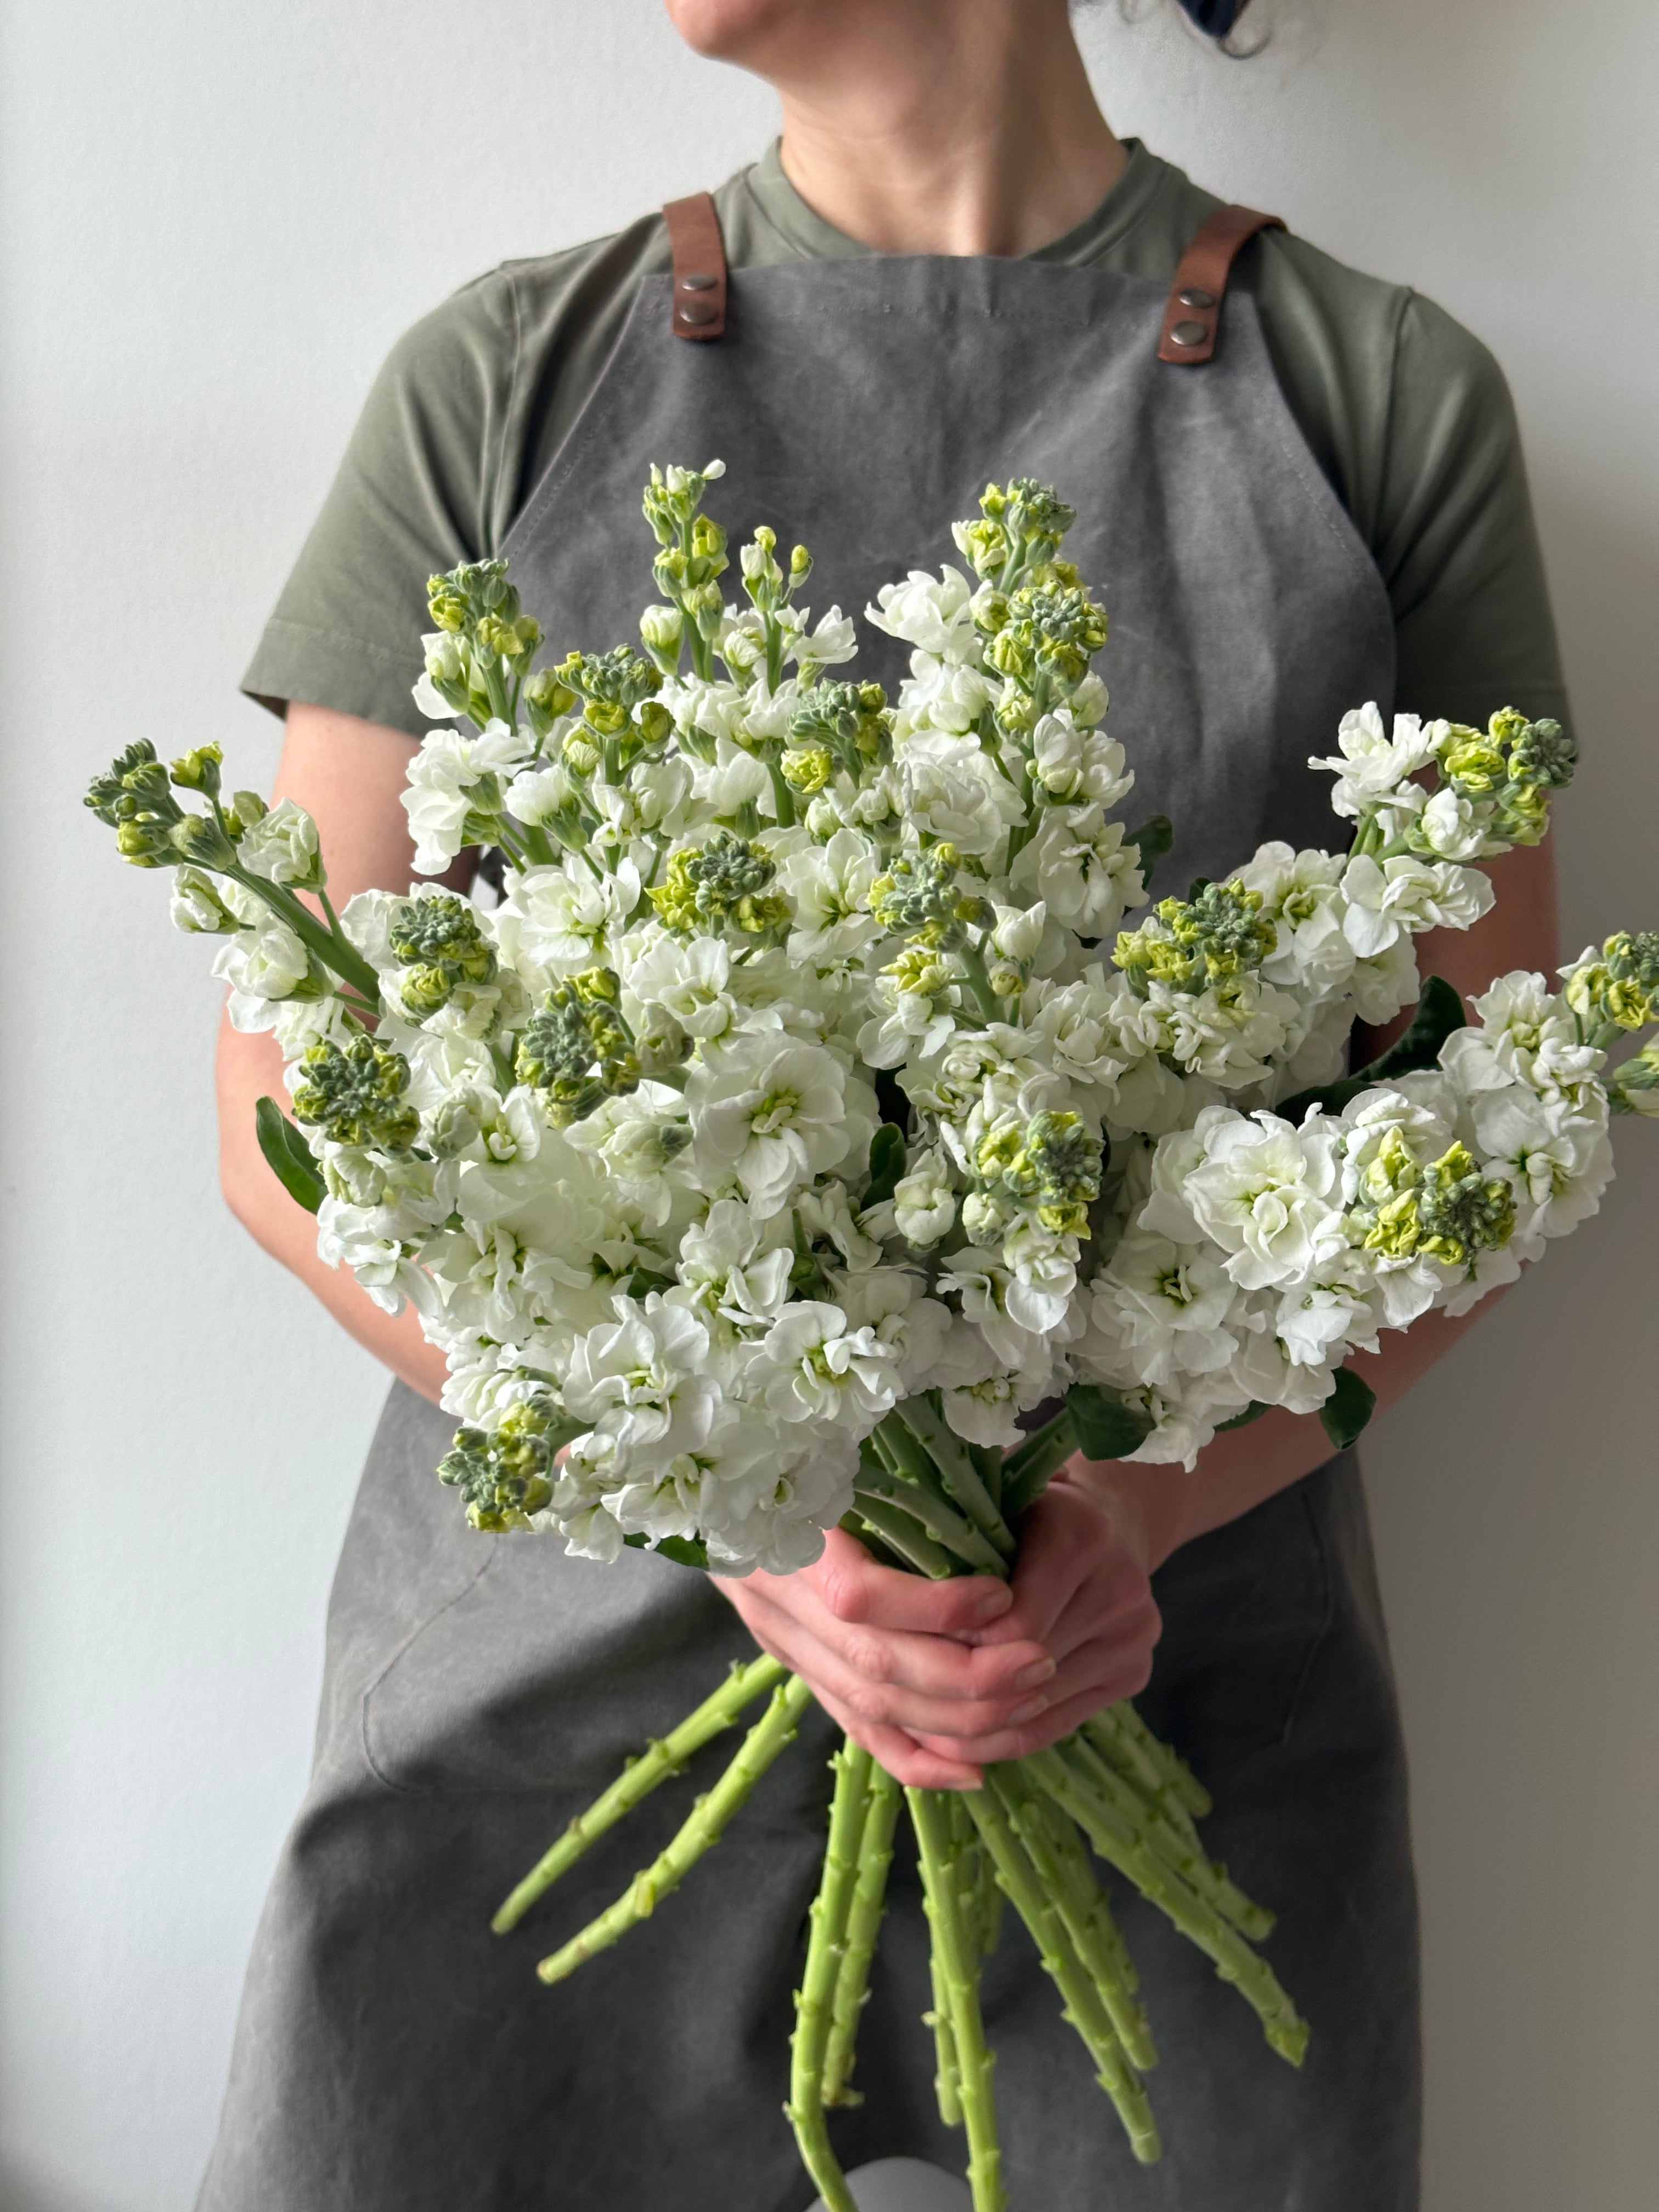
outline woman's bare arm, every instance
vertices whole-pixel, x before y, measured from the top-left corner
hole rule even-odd
[[[227,1204],[259,1243],[303,1281],[350,1334],[411,1387],[436,1401],[447,1371],[442,1357],[423,1340],[412,1309],[394,1318],[373,1303],[348,1272],[326,1266],[317,1257],[315,1223],[287,1194],[262,1157],[255,1134],[255,1103],[267,1094],[286,1104],[282,1056],[270,1034],[241,1034],[222,1021],[216,1054],[221,1182]],[[416,741],[392,729],[316,706],[290,705],[273,797],[290,797],[315,818],[336,908],[362,889],[407,890],[413,878],[413,848],[400,799]]]

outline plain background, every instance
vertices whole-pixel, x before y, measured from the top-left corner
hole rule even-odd
[[[77,798],[88,775],[140,732],[168,751],[221,738],[240,782],[270,774],[277,727],[234,688],[379,362],[399,330],[480,268],[605,232],[666,197],[712,185],[766,143],[772,112],[763,88],[685,56],[652,0],[331,0],[10,1],[4,11],[0,228],[6,884],[4,1420],[0,2197],[7,2212],[182,2212],[210,2142],[246,1948],[275,1853],[305,1778],[328,1577],[380,1392],[376,1371],[237,1230],[216,1202],[209,1066],[217,999],[200,945],[169,933],[159,883],[121,866]],[[1659,2166],[1656,1547],[1652,1240],[1659,1213],[1659,1132],[1625,1124],[1611,1203],[1367,1444],[1368,1468],[1410,1735],[1426,1922],[1430,2212],[1647,2212]],[[1275,45],[1248,67],[1203,50],[1172,16],[1091,15],[1084,31],[1108,115],[1224,194],[1278,210],[1316,243],[1436,296],[1496,348],[1517,392],[1586,760],[1559,828],[1569,942],[1656,921],[1650,860],[1659,782],[1651,678],[1659,623],[1657,15],[1645,0],[1261,0]]]

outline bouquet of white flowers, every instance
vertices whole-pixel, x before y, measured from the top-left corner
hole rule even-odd
[[[1192,1462],[1215,1432],[1275,1406],[1321,1413],[1335,1447],[1352,1440],[1373,1400],[1348,1359],[1433,1308],[1461,1312],[1595,1210],[1612,1170],[1609,1113],[1659,1111],[1659,1048],[1605,1073],[1609,1048],[1659,1018],[1659,936],[1615,936],[1564,973],[1503,976],[1473,1007],[1416,971],[1415,935],[1474,923],[1492,902],[1479,860],[1540,838],[1575,754],[1559,726],[1500,711],[1486,730],[1352,712],[1328,760],[1346,853],[1264,846],[1233,875],[1141,908],[1170,825],[1117,817],[1133,781],[1092,665],[1107,621],[1060,550],[1073,514],[1040,483],[994,485],[954,538],[964,564],[886,586],[867,618],[913,649],[900,694],[827,675],[854,655],[853,622],[797,605],[811,561],[760,529],[739,555],[744,605],[725,600],[726,535],[701,507],[720,466],[654,471],[645,496],[659,592],[631,647],[532,670],[542,638],[498,561],[434,578],[420,703],[434,719],[404,799],[425,874],[481,846],[501,856],[502,896],[490,907],[428,884],[330,905],[314,824],[294,805],[222,793],[216,747],[166,766],[134,745],[88,794],[131,861],[173,868],[175,921],[216,935],[234,1024],[276,1032],[288,1062],[293,1118],[261,1102],[266,1158],[319,1223],[319,1250],[392,1310],[409,1299],[450,1368],[444,1404],[463,1421],[440,1471],[479,1528],[546,1530],[598,1561],[631,1544],[728,1573],[805,1565],[839,1522],[885,1561],[931,1575],[1011,1571],[1022,1511],[1069,1455]],[[1152,2042],[1090,1848],[1155,1902],[1257,2009],[1273,2047],[1297,2063],[1307,2030],[1254,1946],[1273,1924],[1206,1856],[1194,1825],[1209,1802],[1182,1764],[1122,1705],[1048,1752],[991,1769],[975,1794],[907,1792],[931,1917],[940,2108],[965,2126],[978,2212],[1004,2203],[976,1984],[1005,1894],[1025,1922],[1141,2157],[1158,2148],[1141,2081]],[[898,1785],[850,1741],[837,1756],[827,1853],[798,2003],[789,2111],[808,2166],[834,2212],[851,2212],[824,2119],[845,2099],[897,1811]],[[579,1820],[496,1916],[507,1929],[597,1837],[764,1694],[770,1701],[723,1778],[616,1905],[541,1966],[555,1981],[646,1915],[711,1844],[792,1735],[808,1690],[765,1657],[738,1673]],[[1415,1000],[1416,1018],[1381,1060],[1343,1075],[1352,1024],[1385,1023]]]

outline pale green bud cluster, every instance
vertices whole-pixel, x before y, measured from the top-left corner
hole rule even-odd
[[[1037,696],[1054,679],[1074,686],[1087,672],[1090,658],[1103,646],[1108,631],[1105,611],[1090,598],[1068,563],[1053,563],[1038,580],[1016,589],[1004,602],[990,601],[981,610],[982,623],[996,623],[985,653],[988,664],[1030,695]]]
[[[1619,933],[1605,940],[1601,958],[1581,963],[1567,975],[1565,997],[1583,1028],[1587,1041],[1604,1049],[1622,1033],[1634,1032],[1659,1019],[1659,933]]]
[[[872,879],[869,894],[870,911],[884,929],[892,933],[930,932],[926,941],[934,948],[945,945],[962,902],[956,881],[960,856],[952,844],[943,842],[924,850],[898,852],[886,872]],[[975,920],[980,902],[973,902]]]
[[[1650,1041],[1638,1054],[1618,1066],[1607,1079],[1613,1110],[1620,1113],[1633,1113],[1650,1117],[1659,1116],[1659,1040]]]
[[[403,1055],[365,1035],[353,1037],[343,1046],[325,1038],[308,1048],[301,1061],[306,1078],[293,1094],[295,1120],[317,1128],[325,1139],[343,1146],[392,1152],[408,1151],[419,1132],[419,1115],[406,1099],[410,1072]]]
[[[1001,1211],[999,1201],[1012,1200],[1017,1208],[1033,1212],[1042,1227],[1054,1235],[1086,1235],[1089,1207],[1101,1192],[1102,1140],[1073,1112],[1042,1112],[1024,1121],[1006,1123],[984,1135],[975,1150],[975,1166],[988,1203],[977,1211]]]
[[[1015,478],[1004,486],[988,483],[980,501],[981,520],[954,525],[955,543],[978,575],[1007,590],[1023,571],[1053,562],[1064,537],[1075,521],[1075,510],[1061,501],[1053,489],[1032,478]]]
[[[619,1009],[620,981],[611,969],[594,969],[555,984],[519,1035],[515,1060],[516,1079],[538,1092],[552,1125],[564,1127],[592,1113],[606,1097],[629,1094],[637,1089],[641,1073],[632,1036]]]
[[[781,769],[791,787],[808,795],[821,790],[840,772],[859,778],[891,757],[892,718],[883,688],[879,684],[825,681],[804,692],[789,720]]]
[[[471,1527],[488,1533],[502,1533],[531,1526],[530,1516],[549,1504],[559,1448],[580,1431],[580,1425],[571,1420],[551,1392],[542,1391],[509,1409],[493,1434],[471,1426],[460,1426],[436,1471],[441,1480],[459,1491]]]
[[[726,534],[720,526],[698,510],[708,483],[724,473],[724,464],[714,461],[701,471],[672,465],[665,470],[653,464],[643,498],[643,511],[660,548],[652,568],[657,586],[681,618],[681,635],[690,639],[694,665],[699,675],[710,676],[709,647],[723,620],[724,601],[719,580],[728,566]],[[677,666],[679,638],[673,647]]]
[[[787,899],[769,889],[776,874],[775,863],[759,845],[721,830],[703,847],[687,847],[672,854],[665,884],[650,890],[649,896],[665,926],[682,934],[719,935],[732,928],[756,938],[787,926],[791,915]]]
[[[1485,732],[1462,724],[1449,724],[1437,751],[1442,783],[1468,803],[1492,846],[1535,845],[1547,835],[1551,793],[1570,784],[1577,763],[1577,741],[1553,718],[1532,721],[1511,707],[1493,714]],[[1433,848],[1420,830],[1407,831],[1407,848],[1430,854]]]
[[[452,709],[482,723],[494,717],[513,720],[515,698],[543,638],[539,624],[523,611],[516,588],[508,580],[507,562],[499,559],[463,564],[428,580],[428,610],[437,633],[426,642],[426,675]],[[544,734],[558,708],[546,713],[549,687],[544,683],[526,702],[538,735]]]
[[[555,672],[561,684],[582,702],[583,723],[602,738],[618,736],[635,722],[636,713],[661,689],[662,673],[653,661],[625,646],[599,654],[569,653]],[[659,743],[670,726],[665,713],[658,707],[648,725],[638,723],[642,738]]]
[[[1135,931],[1119,933],[1112,956],[1115,964],[1142,994],[1155,981],[1179,993],[1195,994],[1210,988],[1224,988],[1242,975],[1256,969],[1274,948],[1275,924],[1262,914],[1263,896],[1236,879],[1225,884],[1209,882],[1196,887],[1191,900],[1165,899],[1159,902],[1152,918]]]
[[[388,930],[388,946],[394,957],[407,969],[398,992],[404,1009],[414,1022],[423,1022],[441,1012],[463,986],[481,987],[494,981],[497,965],[495,953],[482,935],[476,911],[465,899],[449,893],[403,902],[395,909]]]
[[[1364,1248],[1405,1261],[1425,1256],[1454,1266],[1468,1266],[1480,1251],[1501,1249],[1512,1235],[1516,1218],[1514,1192],[1504,1180],[1483,1177],[1474,1158],[1457,1141],[1436,1160],[1423,1164],[1401,1133],[1394,1129],[1384,1140],[1363,1176],[1360,1204],[1348,1218]]]

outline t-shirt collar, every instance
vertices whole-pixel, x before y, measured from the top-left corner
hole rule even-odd
[[[1136,138],[1123,141],[1128,157],[1123,173],[1095,209],[1073,228],[1023,258],[1075,264],[1098,261],[1138,223],[1174,171]],[[757,216],[795,253],[806,259],[870,258],[876,251],[835,228],[816,213],[795,189],[783,169],[777,141],[740,177]]]

